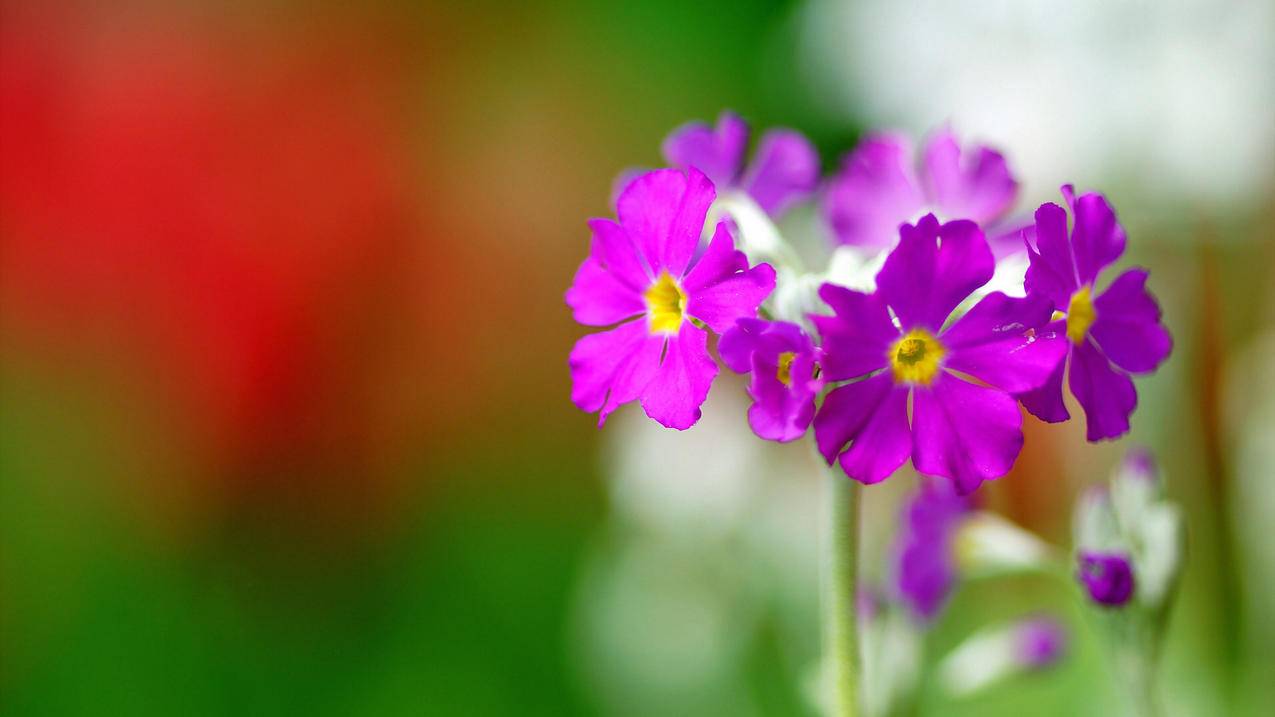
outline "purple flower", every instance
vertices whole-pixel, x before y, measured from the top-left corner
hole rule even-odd
[[[963,151],[951,130],[945,129],[934,134],[925,145],[922,161],[918,167],[910,142],[900,134],[887,133],[869,135],[843,161],[842,167],[831,181],[823,202],[824,213],[839,243],[874,248],[886,248],[896,240],[899,224],[913,221],[927,213],[933,213],[945,220],[968,219],[984,226],[1003,215],[1013,204],[1018,186],[1001,154],[985,146],[974,146]]]
[[[741,319],[721,337],[718,348],[722,361],[736,373],[753,373],[748,391],[754,402],[749,411],[749,424],[760,438],[783,442],[791,441],[803,436],[815,412],[815,399],[824,384],[818,374],[816,350],[807,334],[796,324],[755,319]]]
[[[1134,591],[1134,578],[1132,564],[1128,556],[1121,553],[1110,552],[1082,551],[1078,554],[1079,568],[1077,577],[1085,587],[1092,600],[1104,606],[1121,606],[1128,602]]]
[[[935,481],[923,484],[904,507],[901,533],[896,544],[895,565],[895,586],[901,599],[919,616],[925,619],[933,618],[945,602],[955,581],[957,568],[954,543],[959,525],[970,509],[969,500],[956,494],[949,484]]]
[[[1068,634],[1058,621],[1048,617],[1037,617],[1022,622],[1016,627],[1017,661],[1022,665],[1033,670],[1047,667],[1057,662],[1065,651]]]
[[[669,428],[686,429],[695,423],[718,368],[707,351],[707,328],[721,334],[739,319],[755,316],[758,306],[775,287],[774,269],[764,264],[749,268],[746,255],[734,249],[732,236],[724,224],[718,224],[706,251],[693,262],[710,203],[715,199],[715,188],[702,172],[665,169],[647,173],[634,180],[618,199],[618,223],[598,218],[588,222],[593,234],[591,254],[580,266],[565,299],[577,321],[589,326],[620,326],[579,339],[569,356],[573,402],[584,411],[600,411],[599,427],[617,406],[638,399],[649,417]]]
[[[1128,269],[1095,298],[1095,283],[1099,273],[1123,254],[1126,237],[1110,205],[1101,194],[1091,193],[1076,197],[1070,184],[1061,189],[1072,213],[1073,225],[1069,238],[1065,209],[1053,203],[1042,204],[1035,213],[1035,248],[1028,244],[1030,263],[1024,282],[1029,294],[1042,294],[1067,313],[1048,327],[1048,331],[1065,333],[1070,343],[1069,387],[1086,414],[1088,441],[1116,438],[1130,430],[1129,419],[1138,399],[1129,373],[1151,372],[1171,353],[1172,339],[1160,321],[1160,308],[1144,286],[1149,272],[1143,269]],[[1043,420],[1056,423],[1071,417],[1063,402],[1062,387],[1065,362],[1060,362],[1047,383],[1037,390],[1019,395],[1026,409]]]
[[[876,279],[877,291],[870,295],[825,283],[819,293],[836,315],[811,317],[823,338],[822,374],[828,382],[863,378],[829,392],[814,420],[817,445],[829,463],[838,458],[848,476],[866,484],[882,481],[910,457],[918,472],[951,478],[961,494],[972,492],[985,480],[1001,477],[1011,468],[1022,446],[1021,415],[1012,394],[1032,390],[1048,379],[1067,349],[1060,336],[1040,336],[1035,330],[1048,322],[1052,307],[1045,297],[1011,298],[994,291],[948,328],[943,327],[954,308],[993,276],[993,256],[977,224],[962,220],[941,224],[929,214],[914,226],[902,225],[899,245],[890,253]],[[911,426],[908,408],[909,393],[913,396]],[[979,385],[962,377],[968,375],[988,385]]]
[[[777,216],[793,203],[812,193],[817,187],[820,174],[819,154],[804,136],[794,130],[774,129],[764,132],[752,161],[745,170],[743,160],[748,141],[749,128],[742,118],[730,111],[723,111],[715,128],[701,122],[688,123],[674,130],[665,140],[662,147],[664,157],[672,166],[682,168],[694,167],[704,172],[721,191],[740,189],[747,193],[770,215]]]

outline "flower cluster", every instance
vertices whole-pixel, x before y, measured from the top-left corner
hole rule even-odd
[[[904,139],[888,134],[870,135],[821,186],[817,152],[792,130],[769,130],[745,168],[748,127],[738,116],[724,112],[715,127],[694,123],[676,130],[663,145],[671,167],[626,177],[615,203],[618,220],[594,219],[592,248],[565,297],[579,323],[613,329],[581,338],[571,353],[572,400],[584,411],[599,411],[599,424],[621,404],[638,400],[649,417],[670,428],[691,428],[718,372],[709,349],[710,333],[719,337],[717,353],[730,370],[751,375],[749,423],[760,438],[794,441],[812,429],[821,456],[862,484],[883,481],[909,460],[919,473],[948,478],[962,496],[1009,472],[1023,447],[1022,408],[1047,422],[1068,420],[1063,379],[1085,413],[1091,442],[1127,434],[1137,396],[1130,375],[1154,371],[1173,346],[1142,269],[1129,269],[1101,288],[1098,276],[1124,253],[1126,234],[1104,196],[1062,188],[1064,204],[1043,203],[1028,223],[1006,222],[1019,187],[1001,153],[986,146],[963,147],[947,128],[926,141],[919,162]],[[853,247],[865,267],[878,267],[870,291],[856,290],[805,268],[778,228],[791,207],[815,200],[834,244]],[[808,286],[810,297],[776,302],[775,296],[801,294]],[[1017,263],[1017,276],[989,285]]]

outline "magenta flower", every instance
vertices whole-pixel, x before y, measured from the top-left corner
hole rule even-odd
[[[823,209],[839,243],[872,248],[886,248],[896,240],[900,224],[913,221],[927,213],[932,213],[944,220],[969,219],[983,226],[1003,216],[1016,199],[1017,185],[1002,154],[981,144],[963,151],[951,130],[944,129],[933,135],[925,145],[922,160],[918,167],[910,142],[903,135],[887,133],[869,135],[844,160],[841,168],[831,181],[824,198]]]
[[[971,509],[968,499],[956,494],[950,484],[935,481],[923,484],[904,506],[901,530],[896,546],[894,574],[895,589],[903,602],[910,606],[916,615],[927,620],[935,616],[946,601],[956,580],[957,569],[954,543],[959,526]]]
[[[1094,298],[1097,275],[1121,256],[1127,239],[1110,205],[1101,194],[1091,193],[1076,197],[1070,184],[1061,189],[1073,216],[1073,226],[1069,237],[1065,209],[1053,203],[1042,204],[1035,213],[1035,247],[1028,245],[1030,265],[1025,278],[1027,292],[1045,296],[1066,312],[1048,328],[1069,338],[1069,387],[1086,414],[1088,441],[1116,438],[1130,430],[1129,418],[1138,400],[1129,374],[1152,372],[1172,351],[1172,338],[1160,322],[1160,308],[1144,286],[1149,272],[1143,269],[1129,269],[1116,278],[1103,293]],[[1070,416],[1061,396],[1065,362],[1061,362],[1043,388],[1019,396],[1027,410],[1048,422],[1066,421]]]
[[[723,111],[715,128],[701,122],[692,122],[675,129],[665,140],[662,147],[664,157],[673,167],[684,168],[694,167],[704,172],[720,190],[739,189],[747,193],[770,215],[777,216],[792,204],[810,194],[817,188],[820,174],[819,155],[811,144],[800,132],[784,129],[771,129],[764,133],[751,163],[745,170],[743,160],[749,137],[749,128],[742,118],[730,111]]]
[[[962,495],[974,490],[984,481],[1004,475],[1012,466],[1022,446],[1021,415],[1012,394],[1032,390],[1044,384],[1067,350],[1062,337],[1036,331],[1048,322],[1052,307],[1045,297],[1011,298],[994,291],[949,327],[943,328],[950,314],[965,298],[992,278],[994,257],[976,223],[963,220],[941,224],[930,214],[915,225],[902,225],[899,242],[876,277],[877,291],[870,295],[825,283],[819,294],[836,315],[811,317],[823,338],[822,376],[830,382],[860,379],[831,390],[813,421],[818,448],[830,464],[836,458],[849,477],[867,484],[882,481],[910,458],[918,472],[951,478]],[[988,385],[977,384],[962,376],[970,376]],[[909,423],[909,395],[914,399]]]
[[[638,399],[647,415],[668,428],[687,429],[696,422],[718,368],[707,351],[707,328],[721,334],[740,318],[755,317],[758,306],[774,288],[775,273],[766,263],[749,268],[745,255],[735,249],[727,226],[719,222],[707,249],[695,259],[707,212],[717,193],[703,172],[665,169],[646,173],[636,178],[618,198],[618,223],[598,218],[588,222],[593,234],[591,256],[582,263],[565,298],[577,321],[588,326],[620,326],[579,339],[569,356],[573,402],[584,411],[599,411],[599,427],[617,406]]]
[[[1093,601],[1103,606],[1116,607],[1126,604],[1133,595],[1135,583],[1132,563],[1128,556],[1121,553],[1109,553],[1085,551],[1078,554],[1078,578]]]
[[[814,415],[815,399],[824,384],[819,375],[816,349],[808,335],[796,324],[755,319],[742,319],[722,336],[718,348],[722,361],[735,372],[753,374],[748,390],[754,402],[748,413],[750,426],[760,438],[781,442],[792,441],[804,435]]]

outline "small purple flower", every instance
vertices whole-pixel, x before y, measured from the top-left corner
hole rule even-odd
[[[1141,447],[1134,447],[1127,452],[1122,465],[1122,474],[1155,485],[1159,483],[1159,472],[1153,455],[1148,449]]]
[[[1036,333],[1048,322],[1052,306],[1044,296],[1012,298],[993,291],[949,327],[943,328],[950,314],[962,301],[991,278],[995,261],[979,227],[969,220],[942,224],[929,214],[915,225],[902,225],[898,246],[890,253],[876,278],[877,292],[869,295],[826,283],[819,293],[836,315],[811,317],[823,338],[822,374],[828,382],[854,380],[829,392],[814,420],[817,445],[829,463],[837,459],[848,476],[865,484],[883,481],[910,457],[918,472],[951,478],[961,494],[972,492],[984,481],[1002,476],[1012,467],[1022,446],[1021,415],[1012,394],[1032,390],[1048,379],[1068,348],[1060,336]],[[911,422],[909,426],[908,395],[913,395]],[[962,377],[968,375],[988,385],[979,385]]]
[[[771,129],[764,133],[748,168],[743,167],[749,132],[748,124],[733,112],[723,111],[715,128],[701,122],[688,123],[674,130],[665,140],[662,147],[663,155],[671,166],[682,168],[695,167],[704,172],[721,191],[740,189],[747,193],[770,215],[777,216],[794,203],[813,192],[817,187],[820,175],[819,155],[811,144],[800,132],[784,129]]]
[[[831,181],[823,202],[824,213],[839,243],[872,248],[886,248],[896,240],[899,224],[913,221],[927,213],[934,213],[943,220],[968,219],[984,226],[1005,214],[1016,198],[1017,185],[1002,155],[993,149],[979,145],[963,150],[949,128],[934,133],[925,146],[919,168],[910,142],[901,134],[887,133],[869,135],[844,160],[840,170]]]
[[[581,265],[565,298],[576,320],[588,326],[620,326],[579,339],[569,356],[573,402],[584,411],[600,411],[599,427],[618,405],[638,399],[648,416],[665,426],[684,430],[695,423],[718,368],[707,351],[707,328],[721,334],[739,319],[755,316],[759,305],[775,287],[775,273],[768,264],[749,267],[746,255],[734,249],[732,236],[723,222],[718,224],[707,249],[694,260],[707,212],[717,193],[703,172],[666,169],[645,173],[633,181],[617,200],[618,222],[598,218],[588,222],[593,234],[591,254]]]
[[[959,526],[970,509],[969,500],[956,494],[949,483],[936,481],[923,484],[904,507],[901,531],[896,544],[895,563],[895,586],[900,597],[921,619],[932,619],[945,603],[955,581],[957,569],[954,543]]]
[[[1057,423],[1071,418],[1062,397],[1064,366],[1070,363],[1069,386],[1086,414],[1088,441],[1115,438],[1129,431],[1129,418],[1138,400],[1130,374],[1153,372],[1172,350],[1172,339],[1160,320],[1160,308],[1145,287],[1148,271],[1136,268],[1125,271],[1095,298],[1097,275],[1122,255],[1127,237],[1110,205],[1101,194],[1091,193],[1076,197],[1070,184],[1061,189],[1072,213],[1073,225],[1069,237],[1066,211],[1055,203],[1042,204],[1035,213],[1035,247],[1028,244],[1030,264],[1024,281],[1027,292],[1047,297],[1065,313],[1047,329],[1068,336],[1070,362],[1060,362],[1047,383],[1038,389],[1019,396],[1027,410],[1043,420]]]
[[[1088,592],[1092,600],[1102,605],[1115,607],[1126,604],[1133,594],[1135,584],[1132,564],[1128,556],[1121,553],[1111,552],[1082,551],[1078,555],[1079,568],[1077,576]]]
[[[736,373],[753,373],[748,391],[754,402],[748,411],[749,422],[755,433],[763,439],[786,442],[803,436],[814,415],[815,399],[823,384],[818,371],[816,350],[807,334],[797,324],[741,318],[719,341],[718,350],[723,362]]]
[[[1057,662],[1065,652],[1067,640],[1066,630],[1057,620],[1047,617],[1038,617],[1021,622],[1016,629],[1017,655],[1019,664],[1031,669],[1039,669],[1050,666]]]

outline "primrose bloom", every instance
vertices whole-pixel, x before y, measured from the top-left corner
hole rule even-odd
[[[1115,607],[1126,604],[1134,593],[1134,577],[1132,564],[1128,556],[1117,552],[1108,553],[1089,551],[1083,551],[1078,554],[1078,578],[1087,591],[1091,599],[1101,605]]]
[[[724,363],[735,372],[753,374],[748,391],[754,402],[748,413],[750,426],[759,437],[780,442],[792,441],[804,435],[814,415],[815,399],[823,384],[819,374],[817,352],[809,336],[796,324],[755,319],[742,319],[722,336],[718,346],[719,353]]]
[[[768,215],[777,216],[794,203],[809,195],[817,188],[820,177],[820,163],[818,154],[811,143],[799,132],[785,129],[771,129],[764,133],[749,165],[744,168],[744,157],[749,137],[749,128],[746,122],[733,112],[723,111],[715,127],[699,122],[688,123],[674,130],[663,143],[662,151],[665,158],[673,167],[684,168],[694,167],[705,173],[721,191],[740,190],[749,195]]]
[[[1016,199],[1017,185],[1002,154],[981,144],[962,150],[951,130],[934,133],[925,146],[918,166],[910,142],[902,135],[890,133],[870,135],[844,159],[841,169],[832,179],[823,202],[823,211],[839,243],[869,248],[887,248],[897,239],[899,224],[913,221],[929,212],[944,220],[969,219],[983,226],[1003,216]]]
[[[1067,215],[1061,206],[1046,202],[1035,211],[1035,247],[1028,246],[1030,261],[1024,283],[1029,294],[1038,293],[1050,299],[1057,308],[1066,310],[1048,329],[1066,334],[1070,348],[1069,387],[1086,414],[1088,441],[1115,438],[1129,431],[1129,419],[1138,399],[1129,373],[1153,372],[1172,350],[1172,339],[1160,320],[1160,308],[1145,287],[1148,271],[1134,268],[1119,275],[1100,295],[1095,285],[1099,272],[1122,256],[1127,238],[1110,205],[1101,194],[1089,193],[1076,197],[1070,184],[1061,189],[1072,214],[1072,230],[1068,236]],[[1048,422],[1066,421],[1070,416],[1061,396],[1065,361],[1059,364],[1047,383],[1040,389],[1020,395],[1023,405],[1033,414]]]
[[[851,381],[829,392],[814,421],[817,446],[829,463],[837,459],[848,476],[866,484],[884,480],[910,457],[918,473],[952,478],[959,493],[969,494],[984,481],[1002,476],[1011,468],[1022,446],[1021,415],[1012,394],[1033,390],[1048,380],[1067,348],[1061,337],[1042,331],[1053,308],[1045,297],[1010,298],[1000,293],[989,294],[946,329],[948,316],[963,300],[992,277],[995,261],[979,227],[969,220],[941,224],[930,214],[914,225],[901,226],[899,245],[890,253],[876,278],[877,292],[868,295],[826,283],[819,293],[836,315],[811,317],[823,338],[822,376],[829,382]],[[989,385],[977,384],[961,376],[968,375]],[[909,395],[912,399],[911,422],[908,409]]]
[[[954,585],[957,574],[956,540],[959,527],[972,511],[969,500],[956,494],[949,484],[939,482],[925,483],[904,507],[902,527],[895,554],[895,587],[900,598],[922,619],[932,619],[944,604]]]
[[[732,237],[725,224],[719,222],[703,255],[696,255],[707,212],[717,193],[704,173],[692,168],[688,173],[667,169],[646,173],[633,180],[617,200],[618,222],[598,218],[588,222],[593,234],[591,254],[580,266],[565,299],[577,321],[590,326],[619,326],[578,340],[569,357],[573,402],[584,411],[599,411],[599,426],[617,406],[638,399],[647,415],[668,428],[687,429],[696,422],[718,368],[707,351],[707,329],[720,333],[733,326],[737,319],[755,317],[758,306],[774,288],[774,270],[764,263],[750,268],[744,253],[735,250]]]

